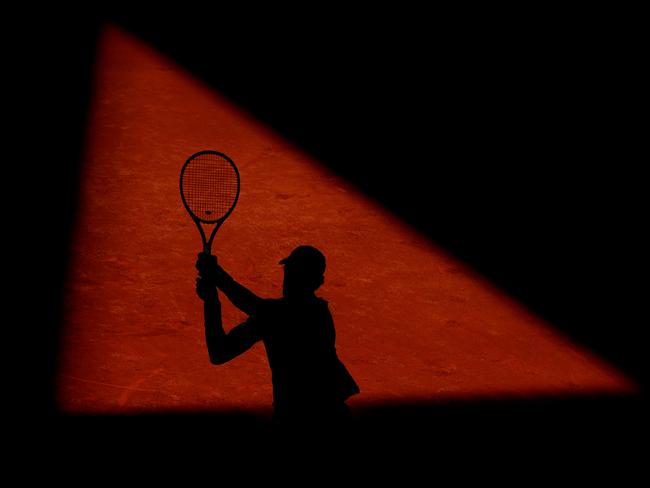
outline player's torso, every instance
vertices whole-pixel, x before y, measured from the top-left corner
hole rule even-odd
[[[264,311],[261,329],[272,373],[275,392],[288,390],[288,395],[297,390],[306,395],[310,390],[320,390],[336,356],[334,340],[334,329],[330,314],[325,301],[318,299],[302,302],[291,302],[282,299],[268,301]]]

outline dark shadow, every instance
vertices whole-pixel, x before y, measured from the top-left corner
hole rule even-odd
[[[501,467],[508,466],[520,457],[548,464],[544,469],[551,469],[560,458],[572,463],[584,458],[593,461],[603,456],[613,463],[612,455],[639,456],[639,447],[647,434],[647,422],[639,423],[647,404],[638,397],[586,396],[570,398],[537,397],[533,398],[481,400],[472,398],[442,402],[370,405],[356,408],[350,421],[342,428],[319,429],[308,426],[297,432],[278,430],[271,420],[271,416],[262,412],[164,412],[113,416],[62,416],[58,426],[80,451],[92,446],[122,445],[123,452],[155,459],[170,452],[191,458],[205,454],[205,444],[210,446],[209,456],[233,452],[239,460],[284,458],[291,460],[296,453],[308,458],[321,450],[328,452],[327,461],[347,458],[356,464],[367,462],[373,471],[388,468],[377,464],[379,458],[392,462],[426,460],[425,469],[445,459],[455,459],[461,464],[477,460],[498,460]],[[124,438],[137,439],[136,443],[123,445]],[[197,439],[205,439],[204,443],[197,444]]]
[[[7,228],[7,241],[17,240],[19,247],[16,256],[6,260],[17,293],[10,303],[8,317],[19,337],[7,349],[18,378],[14,402],[21,415],[50,415],[55,412],[54,385],[58,359],[59,334],[62,326],[63,292],[78,201],[80,161],[85,139],[86,119],[91,96],[91,81],[100,16],[87,15],[83,18],[61,17],[59,13],[42,11],[37,18],[12,20],[6,31],[14,35],[9,45],[16,62],[7,78],[14,80],[20,86],[6,92],[10,114],[5,116],[18,129],[16,137],[11,137],[6,164],[12,171],[4,182],[12,198],[12,212],[17,216],[17,224]]]

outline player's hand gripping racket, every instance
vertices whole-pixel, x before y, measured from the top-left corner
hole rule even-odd
[[[180,175],[180,193],[184,205],[199,230],[203,244],[203,253],[210,255],[213,240],[218,230],[226,219],[232,212],[238,200],[240,189],[240,179],[238,169],[232,160],[224,154],[214,151],[207,150],[198,152],[189,157],[182,168]],[[202,224],[213,224],[214,227],[208,240]]]

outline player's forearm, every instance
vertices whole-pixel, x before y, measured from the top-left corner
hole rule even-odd
[[[206,343],[210,359],[213,364],[220,364],[225,353],[226,347],[226,335],[222,325],[221,312],[221,306],[217,296],[204,300],[204,323]]]
[[[263,300],[245,287],[236,281],[230,276],[225,271],[218,283],[218,287],[237,308],[248,315],[254,314],[262,301]]]

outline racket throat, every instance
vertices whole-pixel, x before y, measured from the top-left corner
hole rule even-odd
[[[208,255],[211,255],[211,250],[212,244],[216,234],[222,223],[223,222],[218,222],[212,230],[209,239],[206,239],[206,234],[203,230],[200,224],[197,221],[197,225],[201,231],[201,235],[203,243],[203,252]]]

